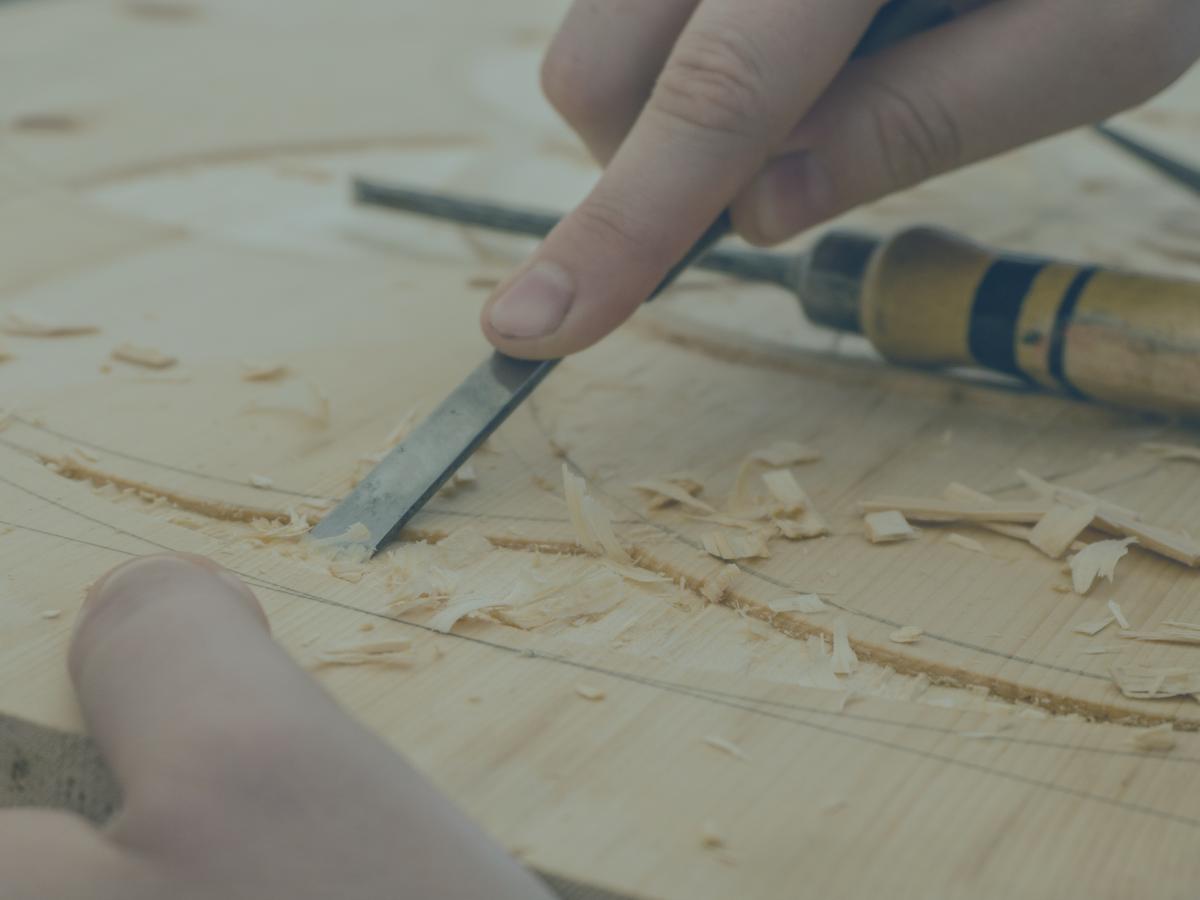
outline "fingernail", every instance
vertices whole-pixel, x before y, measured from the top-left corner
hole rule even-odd
[[[554,262],[540,261],[529,268],[495,301],[490,310],[490,323],[497,332],[507,338],[524,339],[543,337],[554,332],[563,321],[574,297],[575,285],[569,273]]]
[[[773,243],[786,239],[827,218],[834,205],[834,187],[828,172],[813,152],[803,151],[779,159],[773,162],[754,188],[755,225],[761,239],[768,243]]]

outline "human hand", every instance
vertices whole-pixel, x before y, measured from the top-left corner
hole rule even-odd
[[[395,900],[399,898],[549,898],[543,888],[381,741],[357,724],[271,639],[263,611],[249,589],[231,573],[200,557],[168,555],[136,560],[116,568],[91,589],[72,642],[68,662],[87,724],[122,788],[124,807],[103,831],[64,811],[0,810],[0,895],[7,900],[159,900],[275,900]]]
[[[752,243],[776,243],[836,214],[933,176],[1066,129],[1101,119],[1154,95],[1186,70],[1200,54],[1200,3],[1190,0],[997,0],[868,58],[846,60],[880,6],[882,0],[576,0],[543,63],[543,90],[606,170],[588,197],[558,225],[535,253],[488,301],[481,316],[484,333],[503,353],[547,359],[581,350],[603,337],[631,314],[725,207],[731,208],[735,229]]]

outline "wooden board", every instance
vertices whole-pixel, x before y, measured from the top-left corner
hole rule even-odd
[[[421,663],[408,672],[353,668],[319,672],[332,691],[534,866],[629,894],[660,897],[782,896],[801,890],[855,897],[918,879],[925,896],[1174,896],[1199,873],[1174,861],[1195,841],[1197,738],[1185,734],[1170,755],[1135,753],[1118,718],[1200,725],[1194,700],[1128,701],[1111,684],[1112,663],[1197,664],[1197,649],[1074,634],[1116,598],[1136,627],[1200,618],[1200,575],[1136,551],[1088,598],[1055,592],[1062,565],[1003,537],[973,532],[988,552],[964,552],[937,527],[902,545],[872,548],[862,537],[856,502],[876,494],[935,494],[950,480],[1018,497],[1018,466],[1101,493],[1158,521],[1200,532],[1200,468],[1139,451],[1144,440],[1200,443],[1200,432],[1017,389],[881,367],[860,342],[811,330],[781,293],[696,273],[604,344],[567,362],[476,459],[479,481],[433,503],[408,536],[436,539],[468,527],[506,546],[509,567],[594,565],[536,550],[573,541],[558,483],[562,454],[584,474],[645,566],[685,580],[684,589],[624,586],[595,621],[521,629],[472,620],[445,636],[425,630],[434,606],[397,606],[382,563],[355,585],[331,576],[323,563],[250,543],[251,525],[200,514],[216,505],[282,511],[306,497],[338,498],[406,413],[427,411],[487,351],[474,323],[484,291],[471,282],[505,273],[529,243],[350,208],[344,177],[357,171],[565,208],[595,175],[535,94],[538,50],[560,10],[547,2],[498,7],[459,27],[470,4],[209,3],[202,7],[68,2],[6,6],[0,49],[33,88],[0,108],[0,309],[102,327],[93,337],[5,340],[0,392],[13,415],[0,440],[0,627],[0,714],[67,731],[79,728],[62,658],[80,588],[118,559],[164,547],[210,553],[255,584],[281,641],[306,665],[323,646],[355,637],[360,623],[417,638]],[[1081,132],[934,183],[847,218],[880,231],[913,221],[939,222],[1006,246],[1200,276],[1196,203]],[[805,440],[825,455],[795,473],[834,527],[829,539],[771,545],[771,558],[743,562],[725,606],[705,604],[694,589],[720,565],[700,549],[705,525],[670,510],[648,513],[632,482],[687,468],[721,501],[744,455],[776,439]],[[1128,122],[1167,144],[1200,132],[1200,78],[1193,77]],[[65,455],[178,501],[175,507],[105,496],[42,465]],[[827,633],[842,616],[863,665],[840,683],[807,654],[806,634]],[[180,365],[157,374],[106,361],[112,347],[128,340],[178,355]],[[759,620],[769,601],[798,592],[820,592],[830,612]],[[238,375],[245,359],[282,359],[292,374],[279,383],[247,384]],[[703,743],[712,734],[737,742],[750,758],[740,762]],[[726,852],[700,846],[705,821],[726,834]],[[1105,721],[1038,716],[1004,698]],[[915,645],[887,640],[904,623],[926,630]],[[330,400],[327,423],[295,412],[315,409],[314,388]],[[580,682],[608,693],[598,704],[575,694]],[[148,66],[156,72],[156,91],[138,91]],[[406,550],[419,567],[439,551]],[[271,477],[272,489],[250,487],[252,473]],[[200,62],[220,52],[221,72]]]

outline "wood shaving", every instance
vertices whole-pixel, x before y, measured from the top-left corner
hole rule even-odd
[[[832,671],[839,675],[851,675],[857,667],[858,660],[848,640],[848,631],[845,619],[840,618],[834,621],[832,647]]]
[[[701,826],[700,837],[702,846],[708,849],[719,849],[726,846],[726,841],[724,837],[718,829],[715,823],[710,821],[705,823]]]
[[[1179,667],[1156,667],[1139,665],[1113,667],[1111,673],[1118,688],[1126,696],[1133,699],[1161,699],[1182,696],[1195,696],[1200,694],[1200,669]]]
[[[436,546],[439,555],[446,565],[452,568],[461,569],[478,562],[496,548],[485,536],[470,525],[458,529],[438,542]]]
[[[777,502],[769,511],[774,516],[789,517],[801,514],[812,505],[807,495],[797,482],[789,469],[778,469],[763,473],[761,477],[764,484],[771,495]]]
[[[1114,622],[1115,620],[1111,615],[1103,619],[1095,621],[1080,623],[1072,628],[1075,633],[1083,634],[1089,636],[1094,636],[1098,634]]]
[[[597,702],[606,699],[606,692],[599,688],[583,684],[579,684],[575,686],[575,693],[582,698],[589,701]]]
[[[750,514],[756,518],[762,514],[762,510],[758,508],[758,498],[751,496],[748,487],[751,477],[760,467],[779,468],[791,465],[814,461],[820,458],[820,454],[803,445],[788,441],[780,441],[760,450],[750,453],[739,466],[728,505],[729,511],[740,514]]]
[[[828,608],[817,594],[801,594],[768,601],[768,608],[775,614],[791,613],[817,613],[826,611]]]
[[[948,485],[943,492],[943,497],[950,501],[988,507],[994,506],[998,501],[988,495],[960,483],[955,482]],[[989,531],[1024,542],[1028,542],[1032,528],[1023,524],[987,521],[977,521],[972,524]],[[1084,546],[1081,542],[1071,548],[1077,550]]]
[[[1106,515],[1098,514],[1097,526],[1109,533],[1133,538],[1143,549],[1192,567],[1200,566],[1200,544],[1189,535],[1136,521],[1114,513]]]
[[[915,643],[924,633],[922,629],[916,626],[908,625],[900,628],[889,635],[889,640],[895,643],[906,644]]]
[[[268,489],[274,487],[274,481],[270,477],[252,473],[249,477],[250,484],[254,487],[262,489]]]
[[[714,735],[710,735],[703,738],[704,743],[728,755],[743,761],[749,761],[749,757],[740,746],[733,742],[720,736]]]
[[[41,618],[51,620],[59,618],[62,614],[62,610],[58,609],[46,609],[41,614]]]
[[[294,508],[288,507],[286,523],[273,518],[269,519],[264,517],[252,520],[251,524],[256,530],[255,539],[261,542],[289,541],[297,539],[307,534],[312,529],[312,524],[307,515],[301,513]]]
[[[579,545],[592,555],[605,557],[626,565],[633,565],[633,559],[620,544],[613,530],[610,516],[604,508],[587,494],[587,486],[584,479],[573,474],[565,462],[562,469],[564,492],[569,515]]]
[[[366,568],[360,564],[349,561],[334,560],[329,566],[329,574],[339,579],[355,584],[360,583],[367,572]]]
[[[751,531],[761,531],[764,527],[761,521],[720,513],[702,516],[689,515],[693,520]]]
[[[778,518],[772,519],[772,523],[783,537],[790,540],[802,540],[816,538],[830,533],[830,528],[827,522],[820,513],[810,507],[797,519],[790,519]]]
[[[766,540],[759,534],[752,533],[740,534],[732,534],[713,530],[702,535],[701,540],[706,552],[719,559],[729,561],[747,558],[766,558],[770,555]]]
[[[1151,752],[1168,752],[1176,747],[1176,741],[1172,724],[1168,722],[1154,727],[1139,730],[1131,737],[1130,742],[1135,749]]]
[[[872,544],[915,539],[917,534],[900,511],[893,510],[868,513],[864,518],[864,523],[866,535]]]
[[[699,589],[699,593],[706,599],[713,603],[719,603],[725,599],[730,589],[733,579],[741,572],[736,565],[729,564],[722,567],[716,572],[704,579]]]
[[[782,440],[749,454],[746,461],[751,462],[759,462],[771,467],[777,468],[819,461],[822,457],[820,451],[793,441]]]
[[[1092,505],[1073,507],[1057,503],[1038,521],[1029,536],[1029,542],[1046,555],[1053,559],[1061,558],[1078,538],[1094,521],[1096,514],[1096,507]]]
[[[241,374],[241,380],[249,382],[266,382],[280,380],[288,374],[288,368],[285,364],[277,362],[253,362],[247,361],[242,363],[243,370]]]
[[[859,502],[859,509],[865,513],[898,511],[911,520],[926,523],[975,522],[1001,522],[1033,524],[1040,520],[1049,510],[1053,504],[1043,501],[1031,501],[983,504],[974,504],[943,499],[899,496],[887,496],[872,500]]]
[[[1122,629],[1129,630],[1130,624],[1118,603],[1114,600],[1109,600],[1107,605],[1115,621],[1119,624]]]
[[[811,634],[806,639],[806,652],[811,662],[823,662],[829,660],[829,654],[824,635],[818,634]]]
[[[1163,622],[1164,626],[1195,632],[1200,632],[1200,623],[1192,623],[1175,620],[1167,620]]]
[[[408,653],[412,645],[408,639],[398,639],[336,645],[325,649],[316,655],[317,666],[376,665],[407,667],[413,663],[412,657]]]
[[[126,343],[120,345],[112,350],[110,356],[113,360],[120,361],[146,368],[162,370],[175,365],[178,361],[176,357],[165,354],[156,349]]]
[[[598,622],[621,604],[620,583],[616,582],[615,587],[602,591],[598,589],[593,593],[580,597],[557,591],[536,601],[530,601],[525,597],[513,596],[502,605],[489,608],[479,614],[491,620],[507,626],[530,631],[556,621],[571,626]]]
[[[1116,565],[1126,554],[1130,545],[1138,541],[1133,537],[1120,540],[1106,540],[1092,543],[1070,558],[1069,563],[1074,591],[1080,595],[1086,595],[1091,589],[1097,578],[1104,578],[1112,582]]]
[[[644,480],[631,485],[634,489],[649,495],[647,507],[652,510],[658,509],[677,504],[696,511],[701,514],[713,514],[717,511],[710,505],[695,498],[701,489],[701,485],[693,480],[670,476],[666,478]]]
[[[483,610],[504,605],[492,597],[476,594],[467,596],[448,605],[429,620],[428,626],[442,633],[450,633],[455,625],[462,619],[475,614]]]
[[[1093,506],[1097,508],[1097,515],[1107,516],[1113,514],[1136,519],[1140,517],[1137,512],[1079,489],[1054,484],[1031,473],[1024,469],[1017,469],[1017,475],[1035,493],[1054,502],[1077,506]]]
[[[1017,473],[1034,491],[1068,505],[1096,506],[1095,527],[1115,536],[1135,538],[1144,549],[1192,567],[1200,566],[1200,543],[1185,534],[1143,522],[1137,512],[1077,489],[1052,484],[1020,468]]]
[[[1167,460],[1182,460],[1194,462],[1200,462],[1200,447],[1166,443],[1142,443],[1141,449],[1157,454]]]
[[[1163,628],[1156,631],[1121,631],[1121,636],[1133,641],[1149,641],[1153,643],[1200,643],[1200,631],[1178,628]]]
[[[46,338],[68,337],[95,334],[101,330],[95,325],[44,322],[10,311],[0,322],[0,332],[12,336]]]
[[[946,542],[965,550],[978,553],[986,553],[984,546],[976,540],[957,533],[951,533],[945,538]]]

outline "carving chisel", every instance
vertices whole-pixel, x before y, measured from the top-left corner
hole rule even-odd
[[[319,522],[311,533],[316,539],[338,538],[359,523],[367,527],[368,537],[348,539],[346,543],[365,545],[373,554],[403,527],[483,442],[558,364],[559,360],[520,360],[495,351],[355,487],[352,493]],[[665,277],[648,300],[655,298],[694,260],[730,230],[730,221],[726,212],[709,228],[692,249]]]

